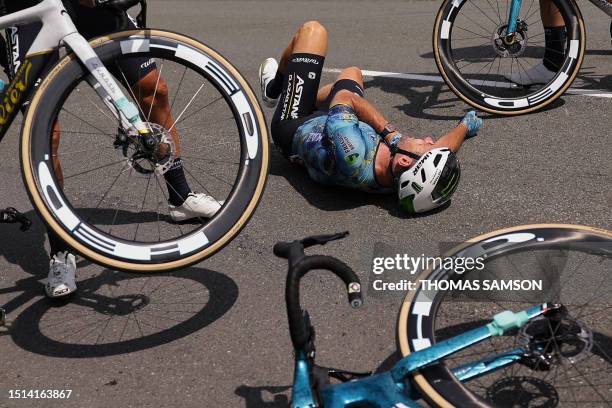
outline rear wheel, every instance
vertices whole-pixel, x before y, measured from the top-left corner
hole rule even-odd
[[[506,77],[514,76],[520,83],[533,81],[529,74],[530,69],[542,63],[544,55],[544,32],[537,0],[524,0],[519,14],[516,34],[511,40],[505,36],[510,2],[501,0],[445,0],[437,14],[433,35],[433,44],[436,63],[443,78],[454,93],[467,103],[481,110],[500,115],[516,115],[540,109],[562,95],[575,79],[582,63],[586,42],[583,18],[574,0],[553,0],[564,20],[567,37],[563,61],[556,75],[543,83],[527,86],[517,85]]]
[[[124,32],[95,40],[90,44],[121,85],[126,83],[125,61],[139,61],[138,72],[153,63],[156,67],[155,92],[147,97],[159,100],[165,95],[173,119],[155,119],[151,108],[139,107],[153,134],[151,150],[144,148],[137,135],[123,133],[88,81],[88,73],[72,54],[66,57],[47,76],[32,99],[23,127],[21,149],[23,176],[32,201],[44,220],[60,237],[77,251],[95,262],[112,268],[139,272],[160,271],[182,268],[211,256],[230,241],[244,226],[253,213],[262,195],[267,173],[269,153],[267,130],[263,115],[254,94],[240,73],[215,51],[187,37],[167,31],[148,30]],[[223,206],[212,218],[197,217],[185,222],[174,222],[167,202],[172,187],[164,175],[180,155],[190,189],[211,196]],[[137,103],[143,100],[140,87],[124,88],[124,94]],[[59,132],[59,149],[52,148],[52,134]],[[61,164],[61,176],[55,165]],[[167,83],[167,90],[158,84]]]
[[[461,273],[441,268],[425,271],[418,279],[439,283],[444,281],[523,280],[544,280],[544,292],[510,291],[489,292],[479,291],[426,290],[422,285],[408,294],[401,309],[398,322],[398,338],[401,352],[405,356],[448,338],[488,323],[493,315],[504,310],[518,311],[542,302],[562,303],[566,310],[557,323],[541,318],[529,322],[520,330],[483,341],[421,371],[413,377],[415,384],[429,402],[435,406],[490,407],[535,407],[578,406],[603,407],[612,404],[612,392],[610,376],[612,372],[612,339],[610,311],[612,307],[610,272],[612,268],[612,233],[587,227],[566,225],[533,225],[502,230],[475,238],[449,252],[446,256],[484,258],[484,269]],[[545,345],[545,358],[518,362],[462,382],[455,377],[452,370],[465,364],[520,347],[536,345]]]

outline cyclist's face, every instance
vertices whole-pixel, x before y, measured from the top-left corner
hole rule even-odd
[[[421,156],[433,148],[434,142],[430,135],[422,139],[414,138],[405,138],[401,140],[398,145],[401,149],[414,153]],[[395,178],[416,163],[416,160],[404,154],[397,153],[393,158],[391,165],[391,170]]]

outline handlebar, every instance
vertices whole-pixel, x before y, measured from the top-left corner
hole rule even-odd
[[[303,350],[312,342],[314,333],[307,314],[301,308],[299,291],[300,281],[309,271],[319,269],[330,271],[343,281],[347,288],[348,300],[352,307],[356,308],[362,305],[361,285],[358,277],[350,267],[338,259],[330,256],[315,255],[305,257],[304,248],[316,245],[324,245],[328,242],[346,237],[348,232],[338,234],[314,236],[298,241],[277,243],[274,247],[274,254],[279,257],[288,259],[289,264],[285,295],[291,339],[296,350]]]

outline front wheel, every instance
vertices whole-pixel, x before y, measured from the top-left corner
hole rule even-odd
[[[68,55],[47,75],[34,96],[23,124],[21,151],[22,172],[32,202],[47,225],[79,253],[97,263],[111,268],[139,272],[156,272],[182,268],[210,257],[234,238],[252,215],[262,195],[267,173],[269,154],[267,127],[257,100],[244,78],[227,60],[207,46],[183,35],[159,30],[139,30],[122,32],[94,40],[90,44],[118,83],[124,87],[124,94],[136,104],[152,135],[144,144],[137,134],[124,133],[94,89],[87,70],[73,55]],[[193,191],[206,194],[220,209],[211,218],[200,214],[183,221],[176,207],[168,205],[173,192],[178,194],[172,179],[166,175],[180,158],[188,186]],[[182,207],[187,212],[192,211],[195,204],[191,200]]]
[[[533,319],[521,328],[477,343],[421,370],[412,377],[415,385],[432,406],[443,407],[603,407],[612,404],[609,374],[612,369],[612,338],[610,312],[612,306],[610,273],[612,269],[612,232],[583,226],[542,224],[523,226],[497,231],[474,238],[448,252],[444,258],[476,260],[477,266],[472,268],[437,266],[422,273],[417,290],[408,293],[400,311],[397,330],[399,346],[405,356],[489,323],[494,315],[505,310],[519,311],[538,304],[551,302],[563,305],[562,314]],[[512,363],[495,365],[490,358],[519,348],[521,358]],[[466,375],[466,367],[479,362],[481,368],[488,367],[496,367],[489,371],[483,370],[475,375]]]
[[[581,14],[574,0],[552,0],[559,10],[564,22],[566,40],[560,50],[548,50],[559,67],[555,75],[551,77],[536,75],[533,70],[538,65],[542,64],[545,56],[545,40],[544,29],[540,15],[540,8],[538,0],[523,0],[519,15],[515,34],[510,36],[506,33],[510,2],[501,0],[445,0],[440,8],[436,17],[433,34],[433,45],[436,64],[445,82],[455,94],[467,103],[481,110],[500,115],[517,115],[541,109],[563,94],[574,80],[582,64],[586,43],[584,24]]]

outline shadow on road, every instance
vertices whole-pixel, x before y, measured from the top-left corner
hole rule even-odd
[[[245,402],[245,408],[285,408],[289,407],[289,392],[292,386],[271,386],[251,387],[244,385],[240,385],[235,391],[236,395],[243,398]]]
[[[412,80],[399,77],[376,77],[365,82],[365,88],[377,88],[386,93],[396,94],[405,97],[407,103],[393,107],[408,116],[422,119],[451,121],[454,127],[461,118],[456,114],[447,114],[449,110],[457,112],[457,108],[467,111],[472,109],[451,92],[445,83],[439,82],[430,82],[419,80]],[[559,98],[550,104],[532,114],[559,108],[565,104],[564,98]],[[480,112],[479,116],[484,119],[496,118],[502,116]],[[432,72],[419,75],[432,76]]]
[[[7,262],[18,266],[33,276],[17,281],[13,287],[0,287],[0,294],[13,297],[3,306],[11,323],[1,335],[10,335],[17,346],[34,353],[53,357],[76,358],[99,357],[124,354],[159,346],[185,337],[210,325],[227,313],[237,300],[239,290],[234,280],[224,274],[207,269],[194,267],[172,273],[154,274],[133,274],[107,270],[92,275],[91,270],[82,272],[91,276],[78,280],[78,291],[66,300],[52,301],[44,297],[44,287],[40,280],[46,276],[48,269],[48,257],[44,248],[45,230],[34,214],[30,213],[26,215],[35,221],[31,230],[23,233],[15,226],[4,227],[0,246],[1,254]],[[25,305],[29,305],[16,316],[16,310]]]
[[[430,216],[438,213],[449,207],[447,205],[425,214],[417,215],[411,215],[404,212],[399,208],[396,194],[373,194],[352,190],[318,184],[309,177],[305,169],[299,165],[293,164],[286,160],[279,151],[273,150],[271,155],[270,174],[285,178],[294,189],[312,206],[324,211],[343,211],[369,205],[375,206],[388,211],[389,215],[400,218],[417,218]]]

